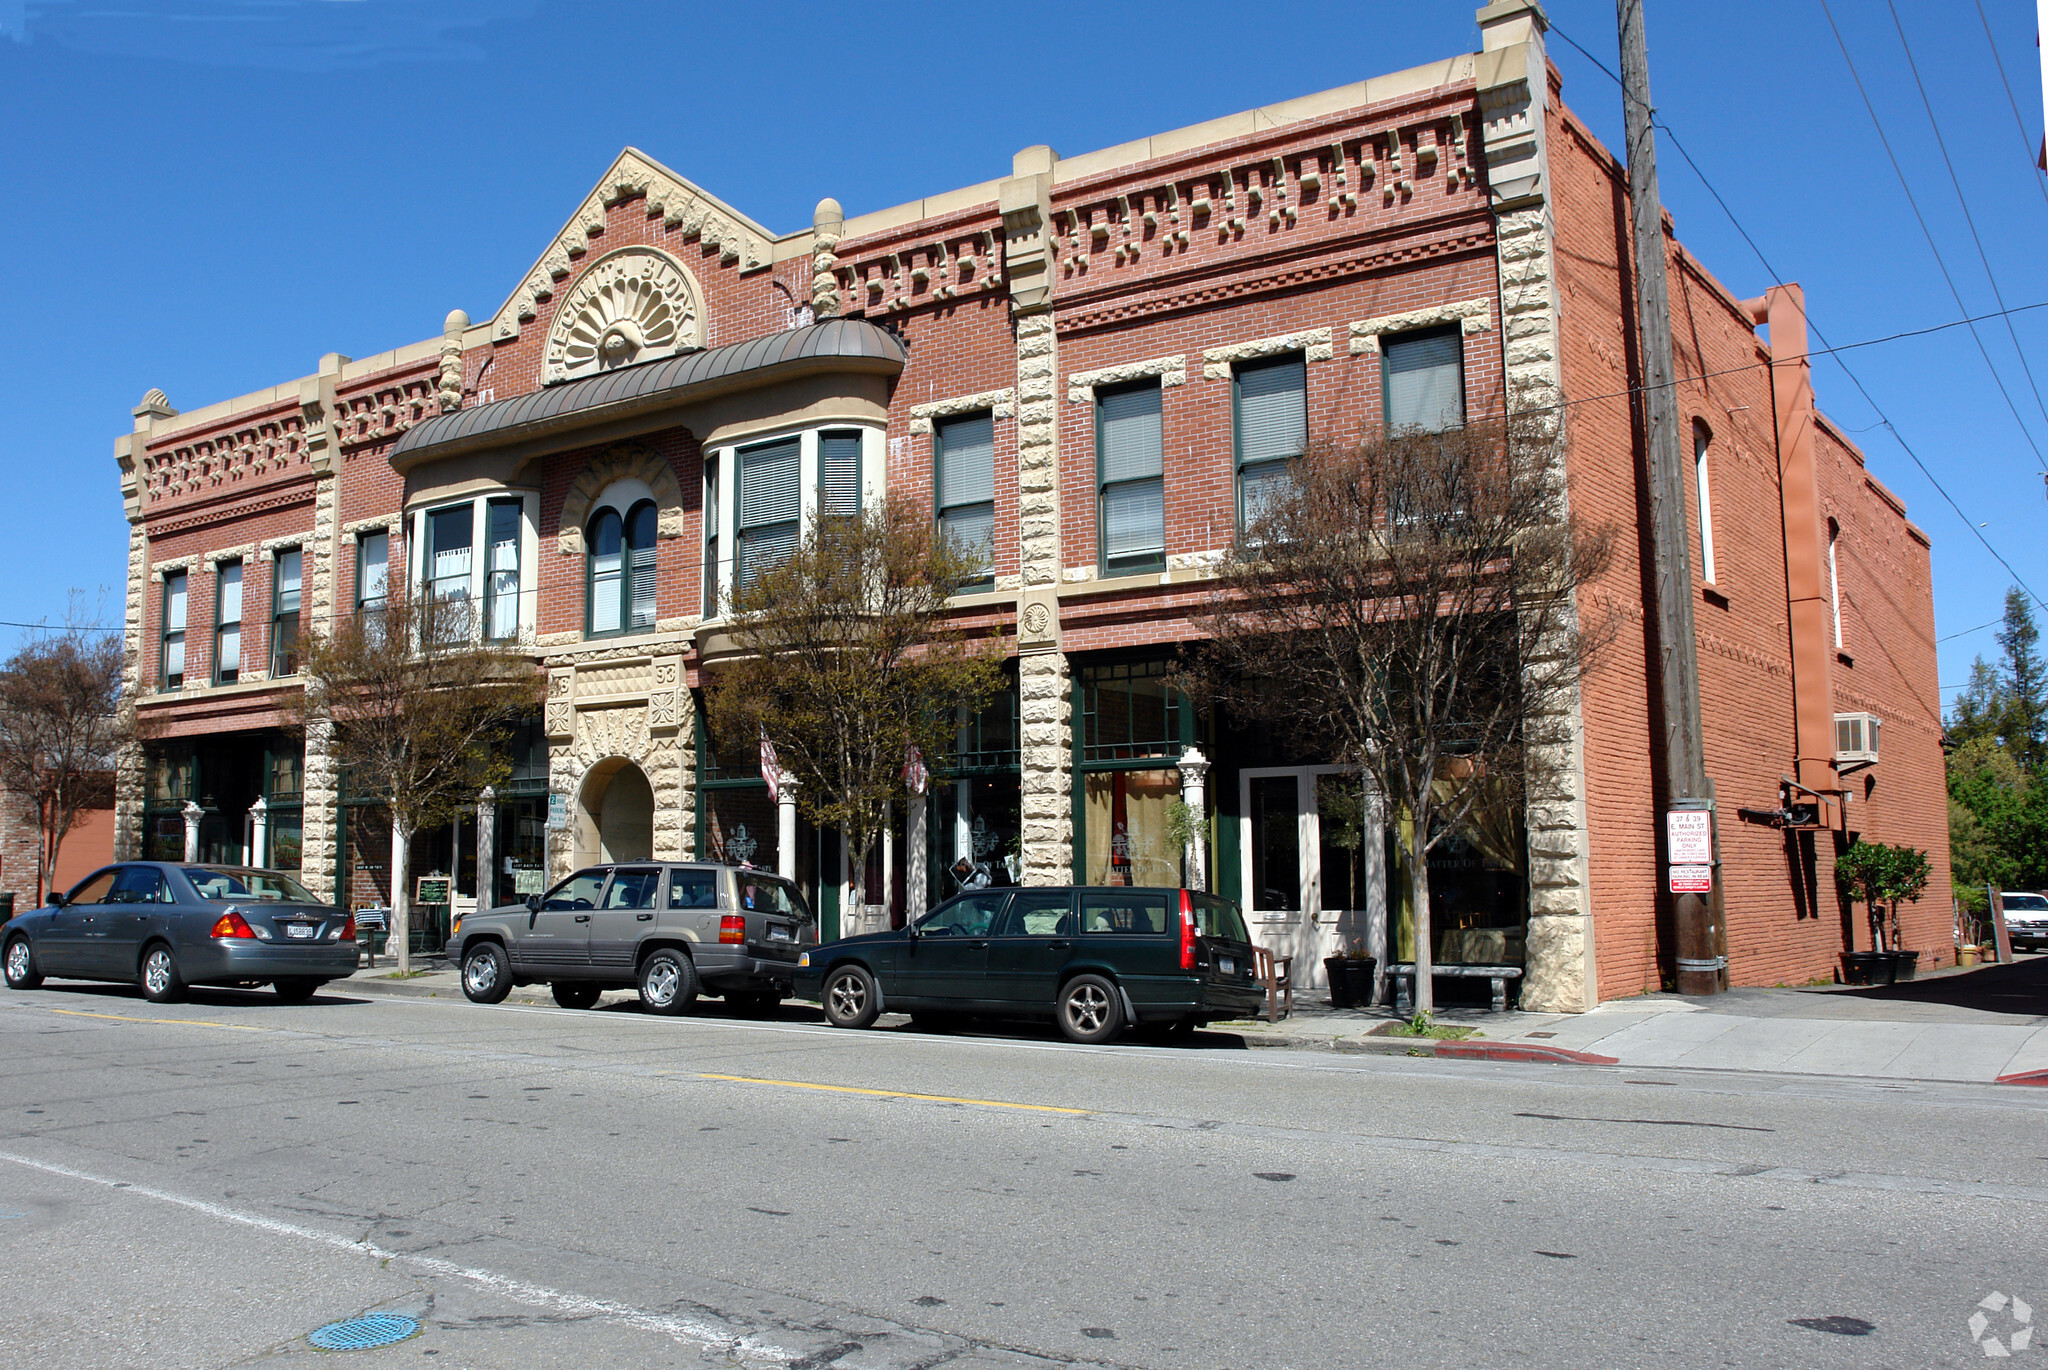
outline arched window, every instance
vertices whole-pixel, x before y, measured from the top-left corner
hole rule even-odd
[[[655,550],[657,515],[655,503],[642,500],[623,517],[613,508],[600,509],[586,529],[588,580],[588,634],[597,635],[652,628],[656,620]]]

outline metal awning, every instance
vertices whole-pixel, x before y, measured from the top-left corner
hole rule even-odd
[[[899,375],[908,357],[907,345],[892,332],[864,320],[832,319],[735,344],[666,358],[547,387],[533,393],[437,415],[419,423],[402,436],[390,455],[391,465],[402,474],[424,461],[634,418],[739,390],[750,389],[802,375],[835,372]]]

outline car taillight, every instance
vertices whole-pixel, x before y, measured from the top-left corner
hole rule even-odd
[[[238,938],[255,940],[256,934],[240,913],[232,911],[223,915],[212,928],[210,936],[217,938]]]
[[[721,917],[719,939],[720,943],[745,943],[745,918],[740,915],[726,915]]]
[[[1183,970],[1193,970],[1196,965],[1196,927],[1190,893],[1184,888],[1181,892],[1180,912],[1181,918],[1180,965]]]
[[[330,940],[338,941],[351,941],[356,940],[358,935],[355,921],[351,913],[340,929],[331,935]],[[459,936],[461,921],[459,917],[455,922],[452,936]]]

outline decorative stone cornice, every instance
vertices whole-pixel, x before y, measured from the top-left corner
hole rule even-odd
[[[1085,403],[1094,401],[1096,388],[1157,376],[1163,387],[1178,387],[1186,382],[1186,367],[1184,353],[1142,360],[1086,372],[1070,373],[1066,379],[1068,403]]]
[[[395,530],[402,528],[404,521],[403,514],[385,514],[348,522],[342,525],[343,536],[354,536],[366,532]]]
[[[1203,375],[1207,379],[1227,379],[1234,363],[1294,351],[1304,351],[1308,361],[1331,360],[1334,354],[1332,330],[1327,327],[1242,342],[1204,351]]]
[[[1456,323],[1465,337],[1489,331],[1493,326],[1492,302],[1488,299],[1480,298],[1430,307],[1349,323],[1351,355],[1379,355],[1381,335]]]
[[[578,278],[557,313],[544,350],[541,374],[542,384],[552,384],[700,348],[703,344],[703,305],[697,281],[680,261],[660,249],[639,245],[620,248],[593,261]]]
[[[914,434],[929,434],[934,430],[933,420],[989,409],[996,418],[1011,418],[1014,411],[1014,388],[1004,388],[912,406],[910,431]]]
[[[557,282],[571,275],[577,258],[589,252],[592,238],[603,233],[607,208],[636,197],[644,197],[649,218],[660,216],[668,229],[681,229],[684,240],[697,239],[717,250],[722,264],[736,264],[746,273],[772,265],[772,235],[723,202],[631,147],[623,152],[494,318],[492,336],[494,342],[519,337],[521,324],[537,317],[538,302],[551,298]]]
[[[621,479],[639,479],[652,490],[658,510],[657,538],[680,538],[684,528],[684,508],[681,487],[670,464],[645,446],[628,442],[614,446],[592,457],[571,483],[561,512],[557,548],[562,555],[581,555],[584,550],[583,527],[597,498],[612,484]]]

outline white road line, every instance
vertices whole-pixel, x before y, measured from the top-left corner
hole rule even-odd
[[[385,1250],[374,1243],[239,1210],[217,1203],[110,1178],[21,1155],[0,1152],[0,1161],[180,1207],[215,1219],[448,1278],[463,1280],[527,1305],[573,1316],[606,1318],[640,1330],[658,1332],[690,1346],[780,1363],[795,1359],[790,1352],[745,1336],[736,1336],[707,1323],[566,1292],[506,1275],[437,1258]]]

